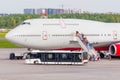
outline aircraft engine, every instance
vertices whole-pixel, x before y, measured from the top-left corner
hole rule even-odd
[[[110,45],[109,50],[110,54],[114,56],[120,56],[120,43],[118,43]]]

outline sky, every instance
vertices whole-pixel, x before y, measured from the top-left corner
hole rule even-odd
[[[62,5],[64,5],[63,8],[66,9],[81,9],[83,11],[95,12],[102,13],[111,12],[116,13],[120,13],[120,0],[0,0],[0,13],[23,13],[23,9],[28,8],[62,8]]]

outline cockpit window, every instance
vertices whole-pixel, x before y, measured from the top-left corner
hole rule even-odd
[[[30,22],[22,22],[22,26],[23,25],[27,24],[30,25]]]

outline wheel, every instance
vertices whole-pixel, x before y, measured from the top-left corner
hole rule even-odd
[[[34,64],[38,64],[38,63],[37,59],[35,62],[34,60]]]
[[[105,55],[102,53],[100,53],[100,58],[104,58]]]
[[[15,58],[15,53],[10,53],[9,59],[12,60],[16,59]]]

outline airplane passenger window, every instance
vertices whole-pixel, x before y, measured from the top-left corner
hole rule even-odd
[[[22,25],[28,24],[29,26],[30,24],[30,22],[23,22]]]

